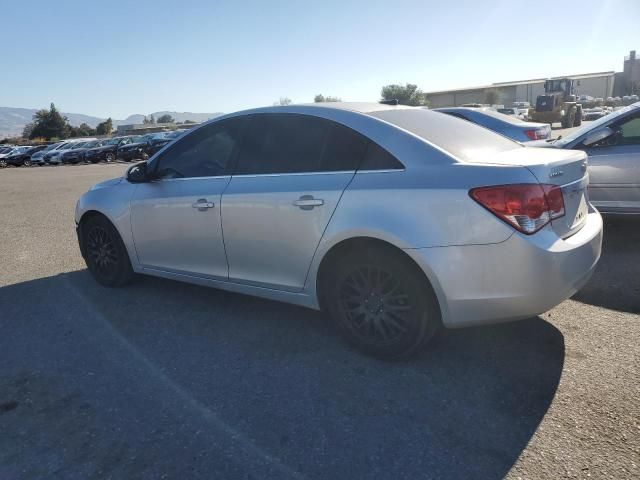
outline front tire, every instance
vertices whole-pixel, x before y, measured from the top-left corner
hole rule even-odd
[[[408,357],[420,350],[435,334],[441,325],[440,312],[435,294],[424,275],[412,261],[401,253],[379,248],[366,248],[355,252],[337,262],[328,284],[327,306],[331,316],[348,342],[364,353],[380,358],[389,359]]]
[[[32,164],[30,159],[25,159],[23,162],[23,166],[26,167],[30,167]]]
[[[126,248],[117,230],[106,217],[100,215],[89,218],[82,226],[82,253],[88,268],[97,282],[104,286],[117,287],[125,285],[133,279],[134,275]]]

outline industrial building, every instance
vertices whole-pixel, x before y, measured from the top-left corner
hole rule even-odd
[[[496,91],[499,104],[511,105],[515,102],[528,102],[534,106],[537,96],[544,93],[544,83],[547,77],[527,80],[495,83],[483,86],[431,92],[427,93],[429,104],[432,108],[451,106],[458,106],[470,103],[486,103],[487,91]],[[640,88],[640,60],[636,56],[636,51],[631,51],[629,56],[625,57],[624,68],[623,72],[608,71],[555,77],[550,78],[563,78],[567,77],[576,80],[578,94],[606,99],[607,97],[628,95],[638,92],[634,90]]]

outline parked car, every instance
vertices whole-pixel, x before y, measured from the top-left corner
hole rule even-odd
[[[5,168],[9,163],[8,159],[14,155],[18,155],[26,151],[30,147],[24,146],[13,147],[5,148],[0,154],[0,167]]]
[[[588,154],[590,183],[589,190],[589,197],[594,206],[604,213],[640,214],[640,102],[622,108],[556,140],[529,144],[533,146],[547,147],[567,150],[574,149],[582,150]]]
[[[8,146],[10,147],[5,147],[0,150],[0,158],[3,158],[8,156],[16,152],[19,152],[23,150],[23,147],[15,146]]]
[[[601,254],[602,218],[586,201],[585,153],[577,151],[529,148],[467,121],[421,108],[375,104],[334,103],[261,108],[218,117],[189,132],[147,161],[131,166],[125,176],[97,184],[79,198],[75,216],[80,249],[92,276],[103,286],[124,286],[136,272],[206,285],[328,311],[349,341],[366,352],[383,357],[407,356],[417,351],[441,326],[457,327],[532,317],[551,308],[575,293],[588,280]]]
[[[101,161],[112,162],[116,160],[118,151],[120,147],[131,143],[131,136],[124,136],[122,137],[114,137],[110,139],[102,141],[98,146],[88,149],[84,153],[84,159],[89,162],[96,163]]]
[[[520,142],[528,142],[534,140],[548,139],[551,135],[551,127],[547,124],[530,122],[526,122],[515,118],[511,118],[488,108],[475,108],[451,107],[434,109],[435,111],[460,118],[477,124],[481,126]]]
[[[149,147],[151,142],[156,136],[160,136],[160,138],[165,138],[164,134],[153,133],[145,135],[131,137],[131,142],[118,148],[117,158],[126,161],[131,161],[137,159],[146,160],[149,156]]]
[[[72,164],[76,164],[84,161],[84,155],[86,150],[99,146],[102,142],[99,140],[90,140],[92,141],[83,142],[75,145],[71,148],[63,152],[60,157],[61,163],[65,164],[67,163]]]
[[[62,146],[67,142],[56,142],[58,143],[51,144],[46,147],[38,152],[34,153],[31,157],[31,165],[44,165],[45,161],[44,160],[44,156],[54,150]]]
[[[50,164],[62,164],[62,156],[67,152],[80,147],[90,141],[96,139],[71,139],[73,140],[68,140],[65,144],[54,150],[44,155],[44,159],[45,163]]]
[[[32,155],[46,148],[48,145],[40,145],[38,146],[32,146],[26,147],[22,150],[14,152],[3,159],[0,159],[0,166],[14,165],[15,166],[31,166],[31,159]]]

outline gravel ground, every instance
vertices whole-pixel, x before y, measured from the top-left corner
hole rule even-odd
[[[345,346],[321,314],[288,305],[147,277],[124,289],[103,289],[92,281],[79,254],[72,225],[75,200],[92,183],[121,174],[124,165],[65,166],[0,170],[1,229],[0,279],[0,479],[195,478],[465,479],[640,478],[640,222],[627,219],[607,221],[603,258],[592,281],[572,299],[539,317],[508,324],[445,332],[417,359],[386,364],[357,354]]]

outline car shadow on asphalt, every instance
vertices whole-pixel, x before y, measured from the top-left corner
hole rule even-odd
[[[418,358],[400,362],[381,362],[352,351],[338,337],[323,314],[293,306],[148,276],[123,289],[100,288],[84,270],[0,288],[0,305],[5,306],[3,347],[5,355],[0,373],[36,370],[69,379],[57,381],[96,412],[92,415],[75,415],[72,410],[56,413],[74,425],[70,433],[51,431],[56,444],[13,455],[25,462],[36,461],[36,451],[64,448],[66,465],[81,461],[90,471],[92,458],[103,458],[116,441],[136,446],[135,455],[121,454],[109,464],[102,463],[94,467],[118,476],[132,473],[128,466],[135,456],[140,479],[188,469],[190,478],[211,477],[221,459],[214,454],[228,439],[222,431],[210,445],[201,433],[198,447],[206,453],[193,456],[183,447],[193,441],[185,419],[190,415],[171,411],[171,393],[160,399],[151,385],[168,382],[181,392],[289,469],[309,478],[466,478],[503,479],[538,428],[555,395],[563,367],[565,351],[563,334],[540,317],[513,323],[443,332]],[[93,442],[74,458],[74,431],[94,431]],[[32,419],[34,438],[47,438],[38,430],[56,428]],[[162,418],[161,430],[171,430],[174,435],[160,435],[151,426]],[[101,412],[114,410],[111,404],[118,405],[120,414],[101,417]],[[0,417],[0,429],[4,418],[20,414],[20,407]],[[179,427],[171,427],[171,415],[179,415]],[[134,369],[144,372],[131,381]],[[131,347],[123,353],[119,350],[123,343]],[[89,378],[83,369],[93,371]]]
[[[640,219],[632,216],[605,216],[602,256],[590,281],[578,292],[572,298],[580,302],[615,310],[633,313],[640,313]]]

